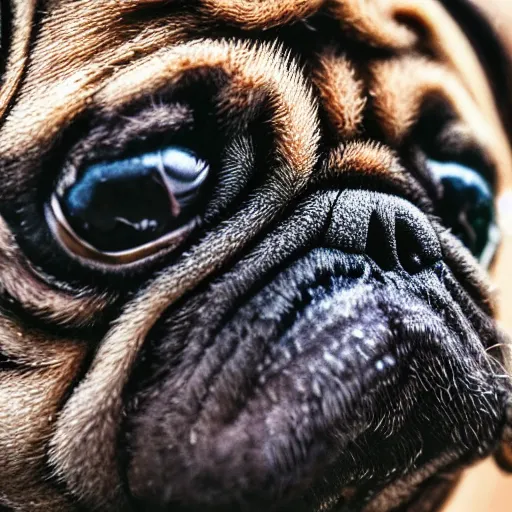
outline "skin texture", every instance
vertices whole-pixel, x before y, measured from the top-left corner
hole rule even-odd
[[[501,191],[512,168],[507,134],[486,71],[457,21],[436,1],[302,1],[234,2],[209,0],[185,3],[135,0],[122,2],[48,1],[41,6],[26,0],[11,4],[12,29],[0,87],[0,165],[1,169],[0,278],[3,299],[0,320],[0,504],[8,510],[366,510],[436,510],[462,468],[508,441],[507,413],[510,388],[501,351],[490,348],[505,341],[493,322],[495,304],[483,269],[439,221],[412,150],[419,146],[450,148],[457,156],[477,147]],[[157,254],[147,263],[118,270],[73,258],[59,245],[46,225],[43,205],[56,185],[64,186],[90,160],[114,159],[166,137],[179,137],[182,131],[217,163],[225,179],[205,212],[205,224],[181,249]],[[451,113],[426,143],[421,137],[424,120],[441,118]],[[351,350],[363,338],[368,344],[374,368]],[[385,363],[396,368],[381,376],[379,368]]]

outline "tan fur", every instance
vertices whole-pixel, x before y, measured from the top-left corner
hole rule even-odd
[[[3,257],[0,261],[0,288],[16,299],[26,307],[27,311],[61,324],[87,325],[90,321],[91,315],[104,308],[109,301],[108,297],[96,295],[86,291],[79,295],[75,295],[69,290],[57,290],[45,283],[44,278],[21,253],[19,248],[4,221],[0,218],[0,241]],[[9,357],[19,358],[28,352],[26,347],[16,344],[14,348],[18,348],[16,357],[11,351],[11,347],[2,345],[2,352],[6,352]]]
[[[274,111],[272,122],[277,136],[276,149],[280,157],[301,174],[310,172],[316,161],[315,149],[319,137],[316,123],[310,121],[316,118],[316,105],[313,101],[310,89],[305,84],[294,63],[276,46],[262,46],[258,48],[244,44],[220,43],[208,40],[204,40],[174,47],[129,67],[99,92],[94,101],[106,108],[117,105],[160,89],[164,86],[178,85],[180,80],[192,70],[204,68],[220,68],[227,76],[227,91],[223,91],[219,101],[220,115],[244,117],[244,111],[252,101],[251,97],[262,88],[268,95]]]
[[[463,34],[436,0],[398,1],[286,0],[251,1],[203,0],[195,15],[173,11],[175,3],[144,0],[115,1],[53,0],[46,3],[38,27],[34,26],[34,4],[26,0],[15,1],[14,40],[0,94],[0,154],[9,162],[28,157],[37,161],[54,144],[63,128],[92,105],[106,112],[139,96],[157,94],[162,87],[179,86],[184,77],[193,70],[219,68],[226,76],[217,96],[218,114],[235,128],[248,124],[247,107],[265,100],[271,104],[275,161],[286,164],[283,177],[268,170],[268,182],[285,179],[290,187],[273,205],[259,193],[226,224],[211,233],[173,266],[166,268],[129,302],[103,338],[85,375],[81,374],[84,359],[95,347],[61,336],[31,330],[0,317],[0,350],[24,369],[0,372],[0,503],[21,510],[73,510],[61,489],[48,478],[48,456],[70,493],[105,511],[127,506],[115,465],[115,438],[122,410],[121,393],[147,334],[162,312],[235,256],[281,212],[281,206],[298,194],[313,179],[319,160],[320,117],[327,117],[336,142],[325,159],[336,172],[358,172],[368,175],[401,171],[391,150],[362,142],[365,111],[369,107],[393,148],[415,127],[425,97],[434,91],[447,100],[459,115],[462,125],[488,149],[502,176],[512,169],[510,153],[484,73]],[[3,221],[0,225],[0,283],[33,314],[53,323],[80,326],[104,310],[112,298],[98,297],[86,290],[79,297],[65,287],[51,283],[26,260]],[[330,46],[322,49],[309,63],[311,73],[301,68],[284,43],[266,44],[213,40],[219,32],[251,35],[254,30],[285,28],[321,11],[335,18],[343,35],[362,44],[392,52],[393,57],[358,63],[358,56]],[[81,381],[68,398],[71,383],[80,376]],[[429,36],[419,45],[418,27]]]
[[[358,135],[363,118],[363,112],[366,105],[366,99],[364,93],[364,83],[356,75],[356,71],[349,59],[342,55],[337,55],[335,49],[329,48],[319,57],[318,66],[315,70],[313,79],[332,127],[332,131],[340,140],[353,138]]]
[[[248,30],[259,28],[268,29],[273,27],[282,25],[305,18],[315,13],[324,2],[323,0],[273,0],[262,2],[251,0],[243,0],[235,4],[229,0],[205,0],[202,4],[205,14],[240,26]]]
[[[456,112],[463,125],[469,128],[472,134],[484,148],[488,148],[489,154],[497,159],[496,164],[508,169],[509,159],[507,145],[500,133],[493,128],[492,120],[485,116],[466,89],[461,87],[460,83],[451,71],[438,63],[417,57],[404,57],[374,63],[371,67],[373,78],[371,93],[373,97],[375,113],[392,145],[399,144],[412,128],[421,112],[425,98],[435,95],[446,100]],[[410,77],[406,82],[404,76]]]
[[[10,100],[15,93],[24,71],[29,54],[29,45],[33,27],[32,20],[34,18],[36,1],[34,0],[28,0],[25,2],[16,2],[13,6],[13,22],[15,26],[11,44],[11,49],[6,66],[6,72],[0,87],[0,118],[2,118],[9,104]]]

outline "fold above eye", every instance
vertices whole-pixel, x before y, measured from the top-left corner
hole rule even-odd
[[[210,172],[209,164],[187,148],[171,146],[166,148],[119,160],[96,163],[85,168],[74,183],[61,194],[52,196],[50,211],[51,223],[65,247],[72,252],[91,259],[133,261],[156,251],[164,245],[168,246],[180,241],[195,225],[201,212],[201,204]]]
[[[483,266],[489,265],[496,251],[499,240],[499,232],[496,221],[493,193],[489,184],[477,171],[455,162],[443,162],[430,159],[426,162],[431,172],[440,182],[442,186],[442,196],[439,202],[439,213],[447,227],[451,228],[453,234],[459,238],[470,250]]]

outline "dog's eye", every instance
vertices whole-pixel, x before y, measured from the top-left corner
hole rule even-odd
[[[196,225],[199,207],[209,173],[209,165],[188,149],[173,146],[162,150],[150,152],[130,158],[115,161],[98,163],[85,168],[73,185],[60,194],[53,195],[51,209],[57,233],[68,250],[91,259],[110,260],[117,263],[133,261],[152,253],[161,247],[176,244]]]
[[[460,240],[465,244],[484,266],[488,266],[496,250],[499,237],[494,207],[494,198],[490,187],[486,180],[477,172],[458,163],[429,160],[428,165],[431,171],[440,181],[442,188],[442,195],[439,205],[439,212],[445,223]]]

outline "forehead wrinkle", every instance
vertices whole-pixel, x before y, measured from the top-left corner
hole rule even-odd
[[[396,21],[393,0],[385,0],[369,2],[363,2],[357,0],[268,0],[261,2],[256,2],[249,0],[234,2],[230,0],[202,0],[197,3],[197,8],[207,16],[223,22],[235,25],[245,30],[266,29],[270,27],[283,26],[299,21],[306,20],[314,14],[322,12],[339,22],[341,31],[346,31],[355,34],[357,38],[371,45],[385,48],[400,49],[408,48],[416,42],[416,36],[409,28]]]
[[[353,33],[356,38],[374,47],[398,50],[403,50],[413,47],[418,41],[417,35],[406,25],[397,21],[396,0],[374,0],[370,2],[363,2],[359,0],[326,0],[325,4],[328,13],[340,22],[340,28],[349,33]]]
[[[28,57],[30,41],[33,28],[32,22],[35,12],[36,0],[26,0],[22,2],[13,2],[12,22],[13,26],[8,58],[5,64],[5,72],[0,81],[0,120],[2,119],[12,98],[15,94],[20,84]]]
[[[98,294],[86,289],[82,289],[80,295],[70,291],[60,290],[46,283],[43,277],[39,277],[36,271],[25,257],[8,228],[4,220],[0,216],[0,291],[6,292],[27,310],[40,317],[58,324],[66,324],[71,323],[77,326],[81,326],[93,323],[91,319],[110,302],[106,295]]]
[[[249,31],[281,27],[306,20],[313,15],[323,12],[340,22],[340,29],[355,34],[357,38],[373,46],[397,49],[408,48],[416,42],[417,37],[410,28],[396,21],[394,0],[381,0],[363,3],[359,0],[266,0],[262,1],[242,0],[235,2],[231,0],[197,0],[194,4],[194,8],[203,15],[205,20],[212,20],[220,23],[234,26]],[[125,9],[130,11],[151,6],[166,5],[166,0],[131,0],[125,3]],[[174,2],[168,2],[170,6]]]
[[[474,99],[483,111],[499,124],[499,119],[491,90],[480,62],[469,41],[464,34],[461,28],[438,0],[396,0],[396,14],[421,24],[422,28],[426,31],[426,39],[439,60],[449,65],[470,92]]]
[[[268,0],[261,2],[255,2],[251,0],[241,0],[234,2],[231,0],[202,0],[200,3],[200,8],[205,10],[207,14],[223,21],[239,25],[248,30],[261,28],[266,29],[276,26],[288,24],[305,18],[315,13],[325,2],[325,0]]]

